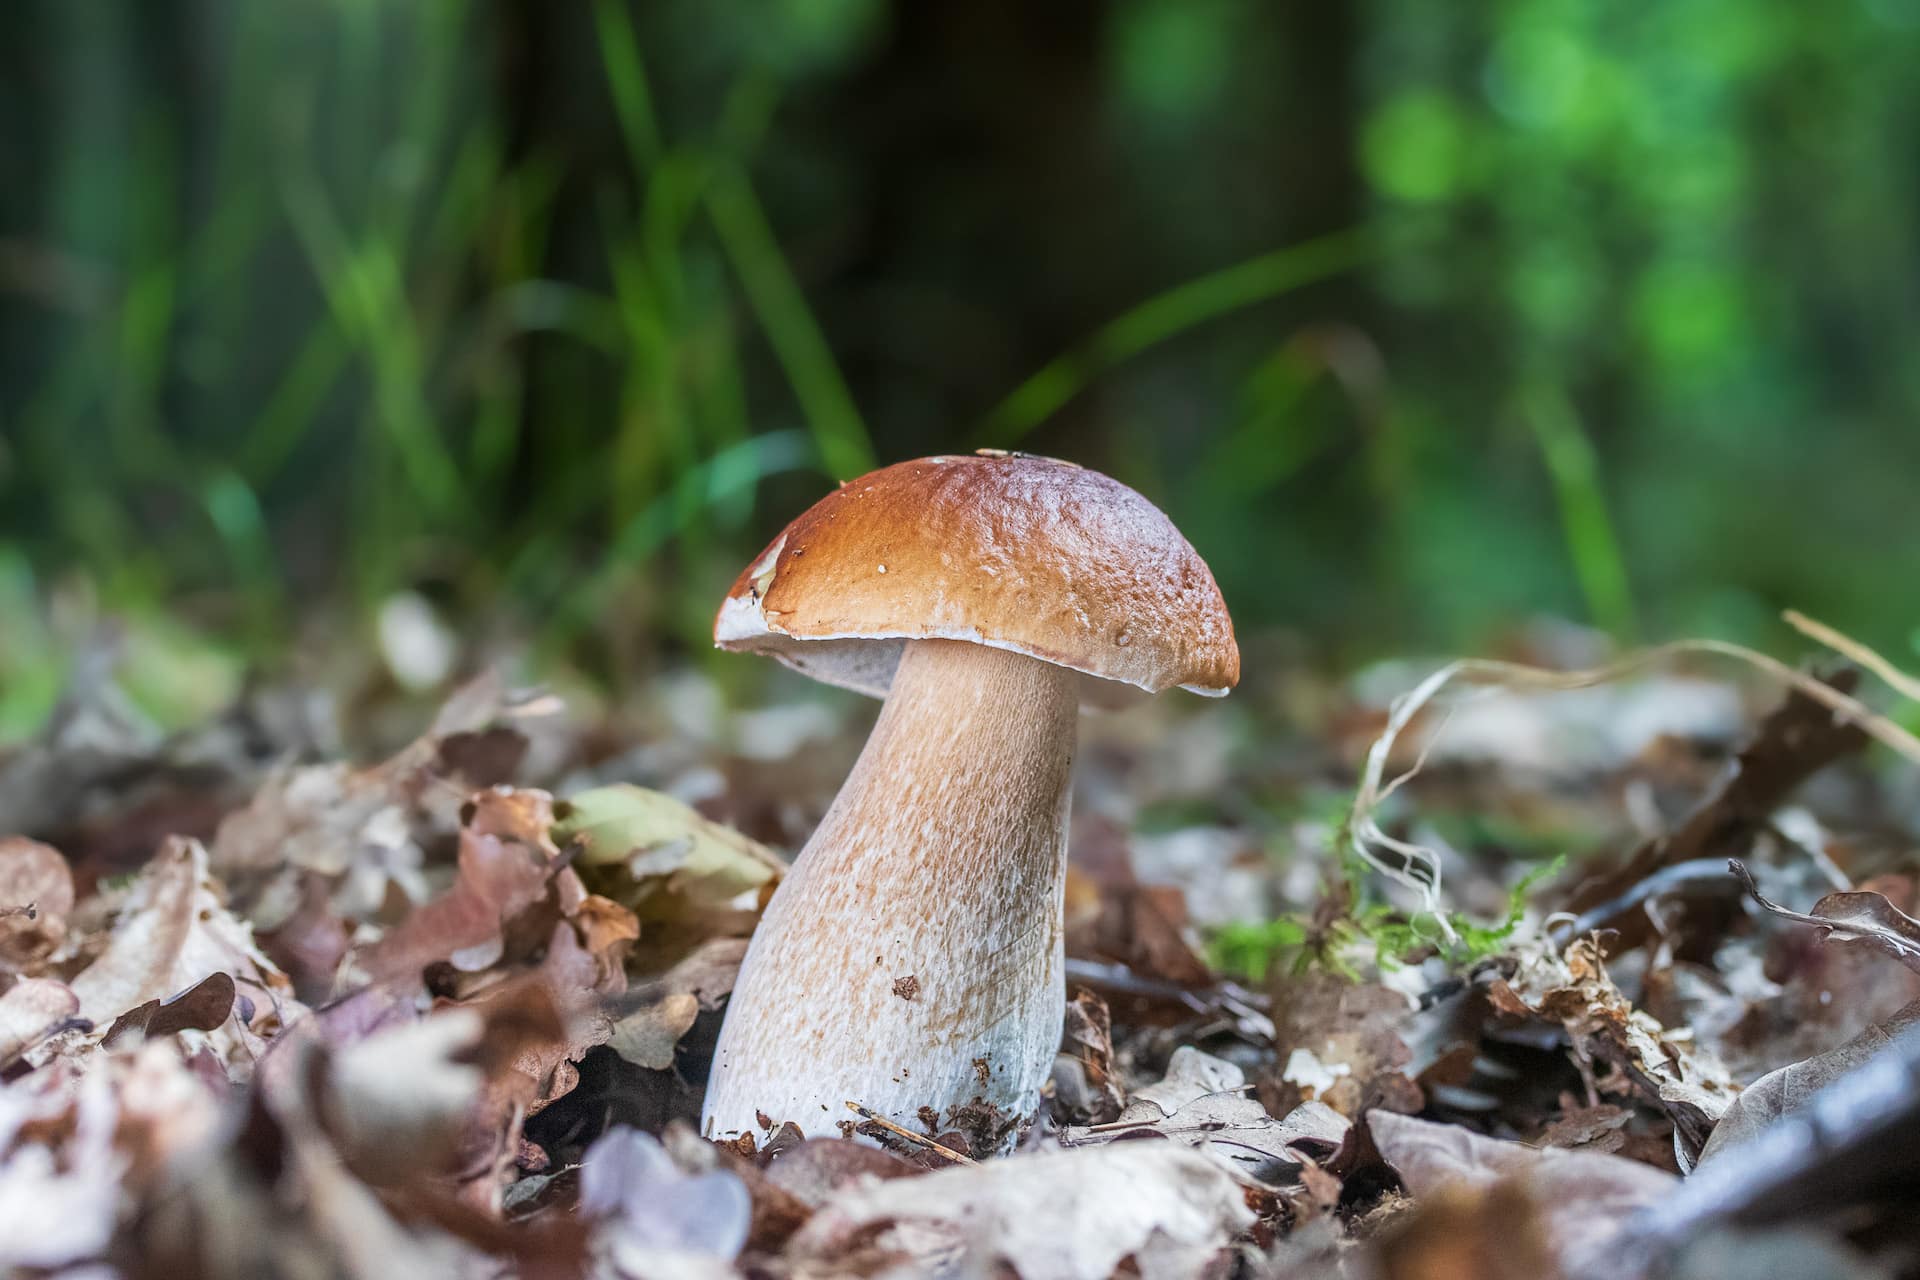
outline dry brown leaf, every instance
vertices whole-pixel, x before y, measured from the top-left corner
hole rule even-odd
[[[563,863],[547,833],[552,823],[551,797],[541,791],[495,788],[475,796],[468,822],[461,828],[458,877],[450,890],[415,910],[354,960],[374,982],[419,981],[426,966],[442,961],[468,973],[485,969],[502,959],[506,924],[547,894],[548,883]]]
[[[1737,859],[1729,859],[1728,869],[1740,879],[1747,893],[1762,908],[1775,916],[1813,927],[1822,941],[1864,942],[1915,972],[1920,972],[1920,922],[1901,911],[1881,893],[1866,891],[1836,892],[1818,899],[1810,913],[1800,913],[1778,905],[1761,895],[1747,867]]]
[[[1632,1214],[1671,1194],[1680,1182],[1672,1175],[1626,1158],[1593,1153],[1534,1148],[1477,1134],[1463,1128],[1376,1111],[1366,1117],[1376,1148],[1414,1196],[1423,1197],[1458,1187],[1488,1189],[1505,1179],[1516,1179],[1527,1189],[1551,1248],[1570,1272],[1600,1252]]]
[[[210,1037],[220,1058],[236,1079],[250,1074],[260,1037],[271,1037],[307,1011],[292,995],[290,982],[256,946],[249,926],[232,916],[208,874],[206,850],[196,841],[177,839],[169,841],[143,871],[123,902],[104,951],[69,983],[80,1002],[80,1014],[102,1033],[121,1015],[149,1001],[163,1000],[217,973],[227,973],[250,1008],[250,1020],[230,1019]]]
[[[773,1156],[767,1168],[765,1179],[810,1207],[816,1207],[844,1189],[877,1180],[920,1175],[924,1171],[895,1153],[852,1139],[838,1138],[803,1139]]]
[[[212,866],[232,885],[257,929],[276,930],[299,903],[301,877],[315,873],[331,886],[334,910],[352,920],[370,919],[384,907],[393,888],[415,903],[430,896],[423,866],[426,846],[454,831],[461,803],[472,791],[509,781],[527,745],[517,725],[553,709],[552,699],[525,701],[511,696],[490,672],[460,688],[441,709],[429,730],[390,758],[365,770],[339,762],[283,768],[269,775],[246,806],[224,818],[212,844]]]
[[[232,1013],[236,997],[236,987],[233,978],[225,972],[215,972],[183,991],[165,1000],[150,1000],[118,1017],[100,1043],[108,1048],[131,1037],[158,1039],[183,1030],[211,1031],[217,1029]]]
[[[1874,1025],[1832,1050],[1770,1072],[1747,1087],[1722,1117],[1700,1156],[1701,1165],[1724,1154],[1728,1149],[1751,1138],[1781,1118],[1804,1108],[1814,1095],[1844,1075],[1866,1064],[1901,1034],[1920,1023],[1920,1001],[1901,1010],[1884,1024]]]
[[[1106,1004],[1095,992],[1076,986],[1068,999],[1062,1049],[1054,1067],[1054,1108],[1056,1117],[1073,1124],[1098,1125],[1118,1118],[1127,1101],[1114,1068],[1110,1013]]]
[[[67,918],[76,903],[71,873],[62,854],[45,844],[20,837],[0,837],[0,971],[36,973],[38,964],[52,954],[66,937]]]
[[[1532,1014],[1563,1025],[1582,1061],[1605,1060],[1620,1066],[1636,1086],[1660,1103],[1675,1123],[1676,1139],[1686,1142],[1685,1158],[1691,1160],[1738,1093],[1726,1066],[1683,1031],[1669,1030],[1643,1011],[1635,1009],[1608,977],[1598,946],[1590,939],[1576,939],[1560,954],[1544,943],[1520,948],[1518,968],[1511,980],[1494,983],[1488,994],[1497,1009],[1513,1014]]]
[[[1349,980],[1338,973],[1317,969],[1301,974],[1276,973],[1273,978],[1273,1012],[1278,1053],[1270,1077],[1262,1081],[1262,1098],[1277,1114],[1290,1110],[1297,1101],[1318,1099],[1351,1119],[1392,1081],[1396,1095],[1410,1086],[1401,1083],[1402,1070],[1412,1061],[1412,1053],[1402,1036],[1412,1011],[1406,995],[1379,984]]]
[[[658,1001],[620,1019],[614,1024],[608,1047],[633,1065],[652,1070],[665,1070],[673,1065],[678,1042],[693,1025],[699,1014],[699,1000],[688,992],[672,992]]]

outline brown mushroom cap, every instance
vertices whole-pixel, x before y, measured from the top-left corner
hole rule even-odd
[[[885,697],[906,639],[958,639],[1012,651],[1084,673],[1082,700],[1108,706],[1176,686],[1219,697],[1239,681],[1239,655],[1226,605],[1207,566],[1165,515],[1139,494],[1107,476],[1066,462],[1029,455],[985,452],[901,462],[846,483],[794,520],[736,580],[715,620],[715,642],[719,647],[767,654],[820,681]]]

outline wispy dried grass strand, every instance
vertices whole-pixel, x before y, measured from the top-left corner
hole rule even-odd
[[[1369,750],[1349,818],[1348,835],[1352,852],[1378,873],[1418,895],[1423,911],[1431,912],[1450,942],[1454,936],[1441,905],[1441,861],[1436,850],[1388,835],[1380,825],[1377,813],[1389,795],[1417,772],[1427,753],[1407,772],[1388,780],[1385,770],[1396,743],[1413,719],[1449,685],[1463,683],[1514,691],[1549,692],[1576,690],[1606,683],[1676,657],[1705,654],[1734,658],[1758,669],[1821,704],[1911,762],[1920,765],[1920,738],[1851,696],[1772,657],[1740,645],[1712,639],[1688,639],[1630,652],[1613,662],[1587,670],[1561,671],[1496,660],[1462,659],[1444,665],[1390,704],[1387,724]],[[1857,642],[1794,613],[1787,620],[1868,669],[1907,696],[1920,698],[1920,684]]]

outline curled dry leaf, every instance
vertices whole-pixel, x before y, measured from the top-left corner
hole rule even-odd
[[[306,1012],[292,996],[290,982],[256,946],[250,927],[230,914],[208,873],[206,850],[196,841],[175,838],[167,842],[141,874],[124,901],[104,951],[69,983],[80,1002],[79,1015],[104,1032],[123,1014],[150,1001],[162,1001],[219,972],[230,976],[251,1017],[228,1020],[209,1036],[216,1053],[236,1080],[249,1074],[259,1047],[256,1038],[270,1036]]]
[[[1053,1076],[1055,1116],[1071,1124],[1098,1125],[1118,1118],[1127,1101],[1114,1068],[1110,1013],[1106,1004],[1095,992],[1076,986],[1068,999],[1062,1049],[1056,1060]]]
[[[1246,1178],[1277,1184],[1291,1182],[1308,1160],[1323,1159],[1339,1148],[1348,1128],[1347,1119],[1323,1104],[1309,1101],[1294,1109],[1285,1119],[1274,1119],[1259,1101],[1246,1095],[1244,1073],[1235,1065],[1185,1045],[1174,1053],[1165,1080],[1140,1089],[1117,1121],[1085,1127],[1066,1127],[1061,1133],[1062,1146],[1081,1147],[1123,1140],[1163,1138],[1184,1146],[1203,1149]]]
[[[1226,1167],[1198,1152],[1171,1143],[1145,1142],[1026,1155],[857,1187],[830,1198],[795,1236],[788,1255],[803,1268],[844,1265],[850,1251],[863,1246],[924,1272],[966,1268],[985,1274],[1002,1264],[1020,1274],[1070,1280],[1106,1280],[1126,1258],[1154,1249],[1157,1277],[1200,1276],[1214,1256],[1254,1222],[1240,1185]]]
[[[1920,972],[1920,921],[1906,914],[1880,893],[1867,891],[1836,892],[1818,899],[1810,913],[1800,913],[1775,904],[1760,893],[1748,869],[1739,859],[1728,859],[1729,870],[1739,878],[1747,894],[1763,909],[1778,917],[1813,927],[1822,941],[1863,942],[1916,972]]]
[[[1577,939],[1558,954],[1545,942],[1519,948],[1518,968],[1511,979],[1494,982],[1488,993],[1496,1010],[1515,1016],[1535,1015],[1563,1025],[1581,1061],[1603,1060],[1619,1066],[1636,1087],[1661,1104],[1675,1124],[1676,1147],[1684,1144],[1683,1157],[1689,1164],[1738,1093],[1727,1069],[1709,1050],[1692,1042],[1689,1034],[1667,1029],[1645,1012],[1635,1009],[1609,978],[1597,946],[1590,939]]]
[[[547,833],[552,823],[552,798],[541,791],[494,788],[476,796],[467,822],[461,827],[457,879],[445,893],[419,907],[355,959],[373,981],[418,981],[427,966],[443,960],[464,971],[481,971],[502,958],[505,929],[508,922],[546,895],[549,882],[563,863]]]
[[[58,948],[66,935],[68,915],[72,912],[75,900],[72,876],[64,858],[50,846],[21,837],[0,837],[0,971],[37,973],[37,966]]]
[[[1602,1250],[1633,1214],[1670,1195],[1680,1182],[1674,1176],[1641,1163],[1612,1155],[1536,1148],[1479,1135],[1458,1126],[1439,1124],[1376,1110],[1365,1117],[1376,1148],[1414,1197],[1427,1197],[1454,1188],[1490,1189],[1504,1180],[1517,1180],[1526,1190],[1551,1248],[1568,1271],[1577,1271]]]
[[[214,1031],[232,1014],[236,998],[236,988],[232,977],[224,972],[215,972],[183,991],[165,1000],[150,1000],[118,1017],[100,1043],[108,1048],[131,1037],[156,1039],[185,1030]]]
[[[212,865],[233,887],[257,928],[275,930],[300,903],[300,879],[315,874],[331,887],[334,909],[351,920],[369,919],[386,904],[391,887],[416,903],[429,897],[423,866],[426,846],[453,831],[461,799],[476,789],[509,781],[528,745],[519,725],[553,709],[552,699],[526,700],[510,695],[490,672],[461,687],[443,707],[429,730],[387,760],[364,770],[339,762],[281,768],[268,776],[247,805],[224,818],[212,844]]]
[[[1727,1150],[1754,1137],[1781,1118],[1802,1111],[1820,1091],[1866,1063],[1887,1048],[1897,1038],[1920,1022],[1920,1002],[1907,1006],[1883,1024],[1874,1025],[1832,1050],[1770,1072],[1747,1087],[1722,1117],[1700,1156],[1700,1165],[1723,1155]]]

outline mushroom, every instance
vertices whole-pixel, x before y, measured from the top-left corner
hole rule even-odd
[[[768,904],[740,971],[715,1053],[702,1119],[708,1137],[731,1138],[789,1119],[810,1135],[837,1133],[850,1100],[911,1129],[933,1118],[991,1132],[1003,1143],[1035,1110],[1061,1037],[1064,1009],[1062,914],[1071,770],[1079,706],[1118,706],[1174,686],[1220,697],[1238,682],[1239,658],[1230,619],[1210,570],[1163,513],[1134,491],[1091,469],[1032,455],[986,452],[898,463],[845,484],[793,521],[737,579],[715,618],[716,645],[768,655],[816,679],[886,699],[854,770]]]

